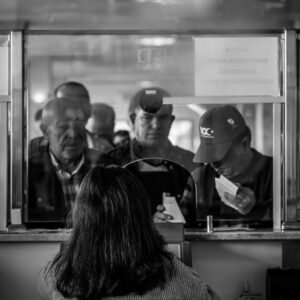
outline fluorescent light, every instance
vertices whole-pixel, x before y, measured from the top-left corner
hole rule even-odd
[[[139,44],[143,45],[144,46],[165,46],[174,44],[176,40],[174,37],[144,37],[139,40]]]
[[[38,92],[34,94],[32,98],[34,102],[38,103],[42,103],[46,101],[47,97],[47,95],[46,94],[41,92]]]

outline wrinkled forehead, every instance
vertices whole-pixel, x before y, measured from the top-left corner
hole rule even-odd
[[[85,121],[85,117],[83,112],[81,109],[74,107],[67,107],[62,110],[49,110],[45,115],[43,118],[44,122],[49,125],[49,124],[53,124],[59,122],[63,122],[74,121],[83,122]]]

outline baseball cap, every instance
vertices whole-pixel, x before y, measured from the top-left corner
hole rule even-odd
[[[157,87],[151,87],[149,88],[145,88],[138,91],[130,101],[128,111],[129,115],[135,113],[135,109],[139,107],[143,109],[145,111],[149,113],[155,113],[159,110],[163,103],[163,97],[169,97],[170,95],[167,91],[161,88]]]
[[[243,132],[247,127],[244,118],[236,108],[230,105],[221,105],[223,106],[218,106],[206,111],[200,119],[199,123],[200,145],[194,157],[194,162],[207,163],[218,161],[224,157],[232,144],[233,140]]]

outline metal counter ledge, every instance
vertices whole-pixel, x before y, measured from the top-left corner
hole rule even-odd
[[[179,227],[175,228],[173,224],[171,229],[164,225],[159,225],[159,230],[165,238],[168,243],[179,242],[183,240],[195,242],[200,241],[222,241],[226,240],[230,241],[239,240],[258,240],[273,241],[296,240],[300,240],[300,230],[271,231],[260,231],[256,230],[254,231],[241,231],[237,230],[233,231],[223,231],[219,230],[212,233],[208,233],[204,231],[200,231],[199,229],[183,229]],[[61,242],[66,240],[70,234],[70,230],[62,229],[55,230],[37,229],[32,230],[18,230],[11,232],[0,232],[0,243],[3,242]]]

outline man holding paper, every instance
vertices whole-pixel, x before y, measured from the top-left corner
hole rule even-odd
[[[202,163],[191,175],[196,183],[196,189],[191,185],[188,184],[184,193],[183,201],[189,202],[196,193],[197,200],[197,212],[198,218],[203,219],[208,215],[213,215],[214,219],[220,219],[225,220],[222,224],[226,223],[226,220],[236,220],[246,221],[250,220],[259,221],[272,219],[273,164],[272,157],[266,156],[251,148],[251,132],[243,117],[237,109],[230,105],[217,106],[205,112],[201,118],[199,123],[200,139],[200,146],[194,158],[194,162]]]

